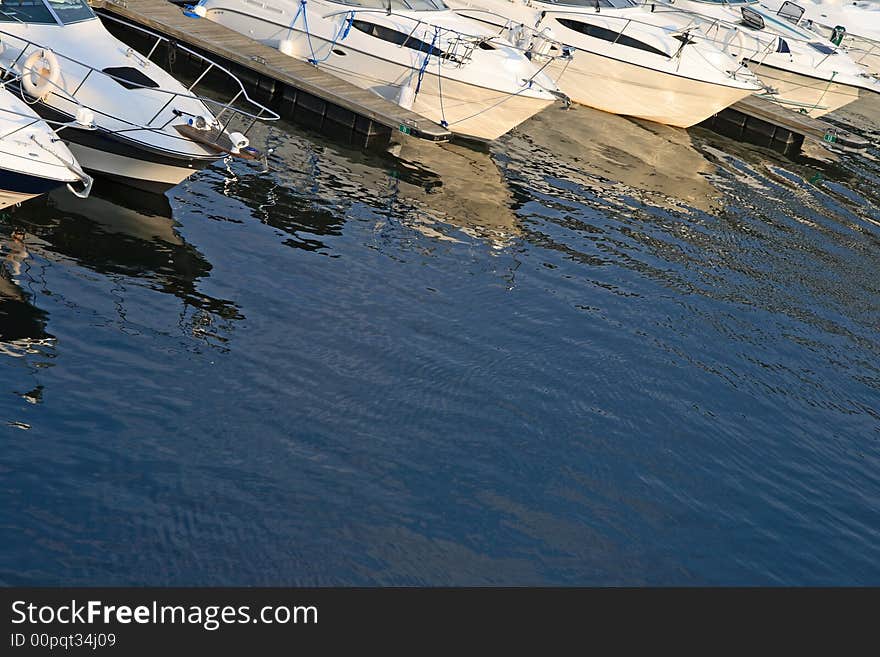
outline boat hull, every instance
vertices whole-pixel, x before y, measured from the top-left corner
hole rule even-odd
[[[817,118],[858,100],[860,92],[857,87],[808,76],[755,62],[749,62],[748,66],[764,83],[776,91],[776,100],[784,105],[790,106],[797,111],[802,111],[812,117]]]
[[[49,179],[44,177],[7,170],[0,169],[0,209],[4,209],[40,195],[44,194],[64,185],[65,181]]]
[[[68,127],[59,134],[82,168],[90,173],[112,179],[133,187],[156,193],[162,193],[175,186],[196,172],[205,168],[218,159],[220,155],[204,155],[197,157],[184,153],[166,151],[151,147],[144,142],[131,139],[101,129],[91,130]],[[43,103],[36,103],[31,107],[45,119],[60,122],[70,122],[73,118]]]
[[[67,145],[82,167],[88,172],[120,182],[132,187],[155,193],[162,193],[181,183],[198,170],[205,168],[210,162],[200,160],[196,161],[174,160],[170,158],[164,162],[149,161],[143,158],[141,152],[130,155],[120,154],[98,149],[68,140]]]
[[[570,62],[559,60],[550,63],[547,70],[563,92],[575,102],[614,114],[636,117],[672,126],[686,128],[701,122],[752,93],[751,89],[729,86],[675,75],[604,57],[585,51],[578,51]]]
[[[322,20],[314,13],[308,36],[301,28],[301,22],[290,25],[276,22],[283,13],[282,9],[270,20],[259,15],[259,11],[268,11],[266,4],[262,9],[248,6],[253,15],[227,7],[220,8],[208,7],[207,18],[271,47],[281,49],[283,41],[286,54],[300,60],[317,59],[319,67],[358,87],[372,91],[390,102],[396,103],[448,128],[455,136],[480,141],[493,141],[532,116],[556,102],[556,98],[539,84],[518,86],[521,81],[538,73],[525,58],[519,57],[529,68],[515,75],[516,63],[498,60],[499,67],[515,66],[504,78],[504,84],[493,85],[498,79],[470,75],[471,69],[449,60],[425,59],[425,54],[417,49],[407,48],[368,36],[354,27],[346,38],[328,40],[328,34],[338,34],[336,23]],[[417,23],[407,24],[406,30],[415,32]],[[403,100],[408,88],[412,93],[409,100]]]
[[[491,141],[499,138],[534,115],[553,104],[555,100],[524,95],[517,95],[462,82],[445,76],[441,79],[435,74],[425,73],[419,91],[415,96],[411,110],[433,121],[446,126],[458,137],[479,141]],[[390,84],[340,69],[327,67],[336,75],[359,87],[372,91],[392,102],[397,102],[401,87],[415,73],[410,69],[401,67],[396,76],[397,84]]]
[[[69,124],[59,134],[84,170],[121,181],[138,188],[158,192],[171,188],[193,173],[218,160],[221,155],[175,131],[175,125],[186,121],[186,116],[203,116],[209,124],[213,116],[201,100],[192,96],[189,91],[160,67],[144,59],[109,34],[97,18],[62,25],[8,22],[3,25],[4,66],[8,73],[20,73],[24,53],[32,51],[43,43],[49,44],[63,63],[57,90],[28,105],[42,118],[54,124]],[[152,83],[143,87],[129,86],[102,73],[115,65],[120,70],[134,70]],[[76,115],[84,108],[90,110],[96,128],[90,130],[77,127]],[[17,95],[26,96],[19,82],[9,81],[7,89]]]

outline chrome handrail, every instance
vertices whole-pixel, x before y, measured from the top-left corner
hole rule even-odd
[[[86,73],[72,92],[44,77],[66,101],[129,127],[113,132],[130,132],[140,130],[161,133],[176,116],[182,116],[182,112],[176,110],[161,126],[152,124],[176,99],[187,99],[201,103],[212,113],[217,125],[225,131],[236,117],[249,125],[241,131],[246,134],[257,121],[274,121],[280,118],[277,113],[250,98],[240,80],[227,69],[203,56],[179,44],[172,44],[204,61],[208,67],[187,89],[187,93],[143,85],[100,70],[91,65],[59,52],[46,45],[0,29],[0,40],[5,41],[8,50],[21,46],[17,56],[7,64],[1,63],[4,85],[21,78],[21,73],[16,75],[16,66],[31,53],[38,50],[52,50],[56,57],[85,69]],[[87,81],[94,74],[124,84],[130,88],[143,89],[166,100],[144,125],[118,116],[112,116],[101,110],[84,104],[78,96]],[[215,68],[223,72],[237,83],[239,90],[229,101],[223,102],[198,94],[193,91],[209,71]],[[162,40],[172,45],[171,40],[120,19],[121,23],[156,37],[158,40],[149,53],[153,54]],[[251,107],[243,109],[234,105],[242,96]],[[187,140],[181,136],[170,133],[163,133],[170,136]],[[224,125],[221,120],[228,112],[228,118]],[[132,48],[129,53],[137,53]],[[148,59],[153,65],[159,65]],[[104,129],[113,130],[104,125]]]
[[[422,23],[429,29],[438,29],[442,35],[451,34],[455,36],[445,38],[455,52],[459,44],[465,44],[467,50],[461,61],[456,59],[457,63],[462,64],[469,59],[472,51],[482,43],[488,43],[499,39],[504,46],[524,53],[529,52],[530,48],[521,48],[501,36],[503,32],[508,26],[502,27],[497,35],[489,36],[472,34],[444,26],[439,26],[424,20],[407,15],[376,8],[364,8],[360,9],[350,9],[323,14],[321,18],[328,19],[339,15],[360,14],[378,14],[382,16],[390,16],[416,23],[410,33],[411,37]],[[547,39],[562,46],[566,45],[554,39]],[[536,29],[525,27],[536,34],[541,34]],[[555,59],[561,56],[544,55],[546,57]],[[518,22],[506,19],[511,24],[519,24]],[[468,11],[484,11],[471,8],[467,8]],[[458,14],[459,10],[452,10]],[[482,13],[493,14],[486,11]]]
[[[251,128],[257,120],[268,121],[280,120],[280,115],[250,97],[240,79],[227,68],[214,61],[202,54],[182,44],[146,28],[116,16],[110,15],[102,12],[101,16],[102,20],[106,19],[151,36],[157,40],[145,57],[149,62],[161,43],[165,43],[198,59],[206,64],[206,68],[186,90],[192,92],[211,70],[215,69],[223,73],[234,82],[239,91],[225,104],[207,97],[196,95],[191,97],[223,108],[215,117],[219,120],[224,111],[230,111],[253,120],[246,130]],[[232,104],[242,97],[244,101],[254,108],[260,110],[255,114],[233,106]]]

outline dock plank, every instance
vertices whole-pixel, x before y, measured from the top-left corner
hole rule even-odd
[[[434,141],[447,141],[452,134],[443,127],[416,113],[401,107],[312,65],[287,56],[274,49],[209,20],[186,17],[180,8],[164,0],[91,0],[90,4],[95,8],[154,31],[172,39],[196,48],[217,58],[221,58],[326,101],[396,131],[405,125],[414,136]]]

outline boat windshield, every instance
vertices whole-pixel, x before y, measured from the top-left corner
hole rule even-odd
[[[632,7],[638,4],[633,0],[540,0],[549,4],[572,6],[580,6],[594,8],[598,6],[600,8],[623,8]]]
[[[85,0],[0,0],[0,22],[14,22],[38,24],[67,24],[74,23],[95,18],[95,15]]]
[[[436,11],[449,9],[442,0],[332,0],[340,4],[367,8],[386,9],[406,11]]]

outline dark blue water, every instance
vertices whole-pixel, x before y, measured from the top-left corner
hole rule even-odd
[[[160,199],[109,188],[84,203],[62,192],[6,212],[0,222],[0,583],[8,585],[87,584],[216,585],[481,584],[880,584],[880,154],[831,156],[818,148],[794,160],[697,130],[685,132],[581,110],[542,114],[486,151],[407,143],[397,156],[360,153],[284,125],[266,135],[276,150],[269,175],[238,162],[204,171]]]

